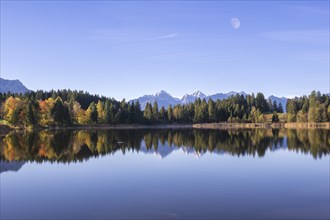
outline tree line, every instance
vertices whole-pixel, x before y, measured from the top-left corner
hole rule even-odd
[[[329,95],[319,93],[321,92],[312,91],[309,96],[297,97],[293,99],[288,100],[286,108],[287,108],[287,122],[315,122],[317,123],[322,122],[330,122],[330,114]]]
[[[128,102],[124,99],[120,102],[112,98],[96,95],[92,95],[87,92],[72,90],[43,91],[39,91],[22,94],[0,93],[0,119],[5,120],[10,124],[16,126],[59,126],[101,124],[144,124],[199,123],[225,122],[234,123],[246,123],[257,122],[262,123],[267,121],[266,114],[272,114],[271,122],[279,122],[279,117],[278,113],[283,113],[283,108],[282,104],[275,101],[267,100],[262,93],[247,95],[235,95],[223,100],[199,99],[192,103],[159,108],[157,102],[153,103],[147,103],[143,111],[139,102],[140,101]],[[286,108],[287,112],[287,121],[292,122],[317,122],[330,121],[330,115],[329,96],[321,93],[313,91],[309,96],[305,96],[288,100]]]

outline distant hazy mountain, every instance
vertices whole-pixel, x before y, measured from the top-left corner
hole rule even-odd
[[[157,93],[154,95],[145,95],[136,99],[130,101],[130,102],[134,101],[139,100],[140,104],[143,110],[148,102],[152,104],[153,104],[156,100],[159,108],[160,108],[164,106],[166,108],[170,105],[172,105],[181,104],[181,100],[177,98],[172,97],[171,95],[166,92],[162,90],[161,91]]]
[[[8,80],[1,78],[0,79],[0,92],[3,93],[11,92],[12,93],[25,93],[31,91],[25,87],[19,80]]]
[[[272,100],[272,102],[276,101],[277,103],[278,106],[280,102],[281,103],[283,108],[284,113],[286,110],[286,108],[287,98],[283,97],[277,97],[272,95],[267,98]]]
[[[207,99],[207,100],[211,99],[215,101],[219,99],[220,100],[226,99],[237,94],[238,94],[246,96],[247,94],[245,92],[241,91],[240,93],[232,91],[228,93],[219,93],[212,95],[208,96]]]

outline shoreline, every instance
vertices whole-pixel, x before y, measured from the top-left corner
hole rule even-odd
[[[102,124],[98,125],[78,125],[63,127],[40,127],[36,130],[99,130],[136,129],[252,129],[259,128],[268,129],[273,128],[302,129],[330,129],[330,122],[316,123],[299,123],[294,123],[240,123],[211,123],[189,124],[170,124],[148,125],[132,124],[106,125]],[[0,135],[2,136],[7,134],[13,131],[19,130],[23,131],[28,129],[26,128],[14,128],[7,125],[0,125]]]
[[[193,124],[174,124],[154,125],[149,125],[129,124],[108,125],[104,125],[100,124],[102,125],[80,125],[64,127],[56,127],[42,128],[42,130],[92,130],[96,129],[101,130],[111,130],[130,129],[182,129],[186,129],[190,128],[191,129],[193,128]]]
[[[243,129],[264,128],[274,128],[301,129],[330,129],[330,122],[315,123],[311,123],[305,122],[307,123],[301,123],[295,122],[293,123],[209,123],[195,124],[194,123],[193,128],[200,129]]]

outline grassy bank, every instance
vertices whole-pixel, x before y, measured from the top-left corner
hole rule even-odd
[[[325,122],[321,123],[285,123],[285,128],[315,128],[330,129],[330,122]]]
[[[200,129],[230,129],[251,128],[288,128],[295,129],[293,128],[300,129],[298,128],[312,129],[319,128],[326,129],[330,129],[330,122],[325,122],[323,123],[211,123],[195,124],[194,123],[193,128]]]

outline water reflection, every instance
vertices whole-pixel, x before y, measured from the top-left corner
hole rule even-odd
[[[20,170],[25,163],[26,162],[22,162],[10,161],[11,162],[4,161],[0,161],[0,173],[5,172],[12,171],[16,172]]]
[[[200,156],[207,152],[221,154],[225,153],[238,156],[251,155],[260,157],[264,156],[267,150],[273,151],[282,148],[287,148],[291,151],[301,152],[312,155],[316,159],[329,154],[330,150],[330,130],[299,129],[295,130],[260,129],[238,130],[199,130],[185,129],[183,130],[96,130],[92,131],[84,130],[67,130],[32,132],[22,132],[24,133],[13,132],[4,137],[0,140],[1,146],[1,161],[32,161],[41,162],[45,161],[66,163],[86,160],[91,157],[96,157],[101,155],[112,154],[120,150],[124,155],[126,151],[134,151],[148,153],[155,153],[163,157],[165,157],[175,150],[181,149],[188,153],[192,153]]]

